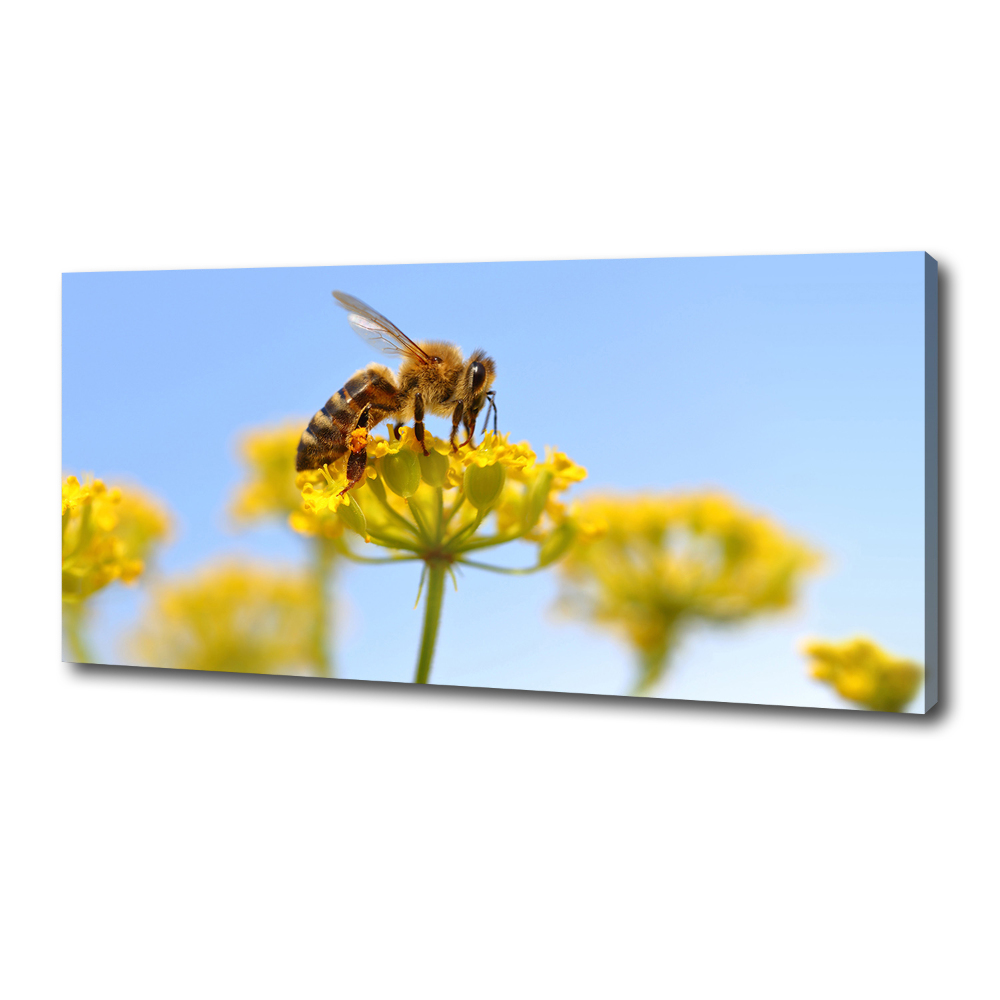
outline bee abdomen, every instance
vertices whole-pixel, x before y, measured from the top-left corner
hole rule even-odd
[[[357,372],[327,402],[314,416],[300,439],[296,461],[296,471],[317,469],[342,457],[348,450],[348,438],[365,406],[370,406],[369,428],[373,428],[387,415],[396,409],[398,392],[391,371],[384,366],[373,363]]]
[[[300,439],[296,460],[296,471],[320,468],[323,464],[334,462],[347,452],[347,436],[357,418],[354,402],[350,395],[342,388],[314,415]]]

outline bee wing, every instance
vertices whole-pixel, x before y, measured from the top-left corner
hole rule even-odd
[[[338,304],[348,312],[348,322],[358,334],[388,354],[408,356],[419,362],[427,364],[431,363],[431,359],[423,350],[388,319],[362,301],[346,293],[334,290],[333,295]]]

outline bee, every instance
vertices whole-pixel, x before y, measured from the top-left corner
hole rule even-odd
[[[393,432],[398,440],[403,423],[413,419],[415,436],[424,451],[424,418],[427,413],[452,418],[450,445],[457,451],[456,437],[462,424],[468,433],[464,444],[472,444],[477,419],[485,404],[487,409],[483,427],[484,433],[492,409],[495,433],[497,423],[495,394],[491,389],[496,369],[495,362],[481,350],[475,350],[466,362],[458,346],[441,341],[414,342],[385,317],[355,297],[339,291],[333,291],[334,300],[349,313],[348,322],[357,333],[384,352],[402,357],[398,373],[375,361],[353,374],[313,417],[299,442],[296,460],[297,471],[316,469],[349,453],[345,494],[364,477],[367,464],[367,435],[384,420],[394,420]]]

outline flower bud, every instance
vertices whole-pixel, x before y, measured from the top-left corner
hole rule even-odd
[[[424,482],[433,487],[443,487],[446,483],[449,466],[448,456],[433,450],[426,456],[419,454],[418,459],[422,477]]]
[[[485,512],[497,503],[502,493],[505,481],[505,472],[502,465],[496,463],[487,466],[470,465],[465,472],[464,486],[466,497],[471,504],[478,510]]]
[[[576,536],[576,530],[572,522],[567,521],[555,528],[545,539],[540,546],[538,554],[538,567],[547,566],[560,558],[568,551]]]
[[[529,530],[537,524],[545,507],[553,482],[553,474],[547,470],[543,470],[537,476],[529,489],[524,510],[524,529]]]
[[[368,541],[367,525],[365,516],[354,496],[349,493],[347,497],[348,502],[340,505],[337,509],[337,517],[350,529]]]
[[[387,454],[380,459],[380,472],[386,486],[396,494],[402,497],[407,498],[415,494],[420,485],[421,479],[420,466],[416,454],[408,448],[403,448],[394,454]]]
[[[387,498],[385,487],[381,477],[377,475],[373,477],[368,477],[365,481],[365,486],[370,489],[379,500],[384,502]],[[369,471],[373,471],[370,465]]]

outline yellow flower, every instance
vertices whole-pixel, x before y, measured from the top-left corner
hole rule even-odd
[[[561,492],[573,484],[584,480],[587,474],[586,469],[573,462],[566,454],[546,447],[546,461],[543,466],[550,470],[554,477],[554,488]]]
[[[89,503],[92,496],[106,492],[106,487],[102,481],[97,480],[81,484],[76,476],[69,475],[62,485],[62,515],[65,516],[67,512],[75,511],[85,504]]]
[[[165,538],[169,528],[169,518],[161,504],[134,487],[109,490],[101,480],[91,480],[81,483],[76,476],[68,476],[62,486],[62,581],[63,601],[70,604],[79,603],[115,580],[131,583],[143,572],[146,560],[156,543]]]
[[[426,593],[424,623],[415,681],[427,684],[441,612],[445,577],[457,564],[503,573],[529,573],[542,570],[562,557],[576,536],[576,525],[559,496],[587,473],[561,452],[549,451],[543,463],[527,442],[511,443],[508,435],[485,433],[479,447],[458,446],[425,431],[423,445],[410,427],[402,427],[398,439],[393,432],[385,437],[363,436],[368,460],[365,477],[347,491],[347,457],[298,477],[302,517],[315,519],[324,531],[332,523],[394,553],[386,557],[361,556],[341,539],[336,543],[339,552],[351,559],[371,563],[423,561],[420,593]],[[492,565],[468,557],[471,553],[523,539],[538,545],[534,565],[517,569]],[[357,454],[363,439],[359,433]]]
[[[322,651],[317,647],[322,638],[316,627],[321,593],[309,576],[298,571],[230,561],[207,567],[189,577],[177,579],[154,588],[150,608],[129,643],[129,653],[147,665],[177,669],[301,675],[320,673]]]
[[[471,466],[484,467],[498,464],[513,475],[534,465],[536,461],[535,453],[526,442],[509,444],[509,435],[497,435],[487,431],[483,440],[477,448],[464,447],[457,453],[456,458],[466,468]]]
[[[894,657],[867,638],[856,638],[842,643],[811,641],[803,645],[803,651],[810,659],[810,673],[816,679],[829,684],[844,698],[875,711],[900,712],[915,695],[923,679],[923,668],[917,663]]]
[[[555,451],[541,464],[527,442],[511,444],[507,436],[486,433],[478,449],[465,445],[454,449],[449,442],[425,432],[423,447],[410,427],[403,427],[399,437],[365,437],[368,463],[365,477],[347,491],[347,457],[298,477],[302,516],[316,519],[323,531],[332,523],[396,554],[374,558],[357,554],[342,539],[336,543],[339,553],[361,562],[424,561],[419,594],[426,591],[424,624],[415,682],[428,683],[442,606],[445,576],[457,564],[503,573],[536,573],[565,555],[577,530],[556,496],[586,475],[585,470]],[[496,566],[469,558],[469,553],[523,539],[538,544],[535,565],[519,569]]]
[[[561,564],[563,588],[559,607],[574,617],[610,628],[631,643],[640,660],[639,693],[645,693],[662,677],[681,631],[695,622],[734,622],[791,606],[804,573],[817,567],[819,555],[764,517],[741,508],[732,500],[718,492],[633,496],[595,495],[577,503],[573,516],[577,529],[577,540]]]
[[[342,505],[349,502],[344,490],[348,482],[344,468],[345,462],[341,461],[333,467],[326,466],[321,469],[300,473],[295,483],[300,488],[300,498],[302,509],[311,514],[321,514],[327,511],[334,512]]]
[[[404,450],[422,454],[422,449],[413,429],[408,426],[403,426],[400,430],[400,435],[398,439],[393,435],[386,437],[368,437],[369,460],[382,458],[387,455],[394,455]],[[429,451],[434,450],[448,451],[448,443],[434,438],[429,434],[425,434],[425,445]]]
[[[367,479],[346,493],[346,456],[329,467],[301,474],[297,480],[301,495],[301,512],[323,524],[346,525],[367,540],[383,546],[457,561],[465,551],[522,538],[540,544],[570,516],[556,497],[586,476],[587,471],[560,452],[550,451],[542,463],[526,442],[510,443],[509,436],[486,433],[479,447],[452,448],[449,442],[425,432],[426,457],[411,427],[402,427],[400,437],[369,437]],[[494,532],[486,541],[476,533],[489,515]],[[547,556],[562,555],[559,546],[549,545]]]

